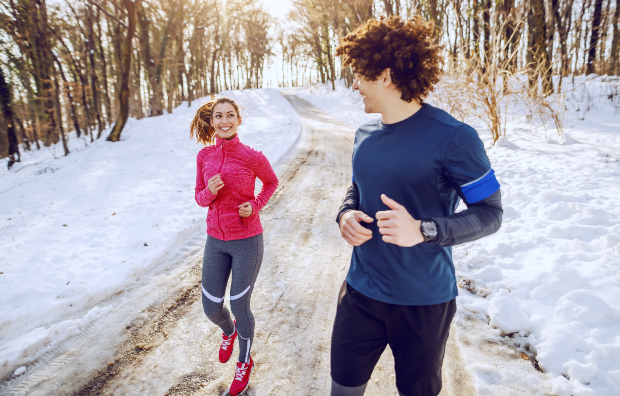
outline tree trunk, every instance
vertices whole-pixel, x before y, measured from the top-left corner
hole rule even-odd
[[[546,42],[547,46],[547,54],[548,62],[552,70],[553,70],[554,41],[556,24],[555,23],[555,15],[557,11],[558,5],[558,0],[550,0],[547,4],[549,8],[546,10],[548,15],[546,28],[547,32]]]
[[[167,89],[167,101],[166,110],[170,115],[173,111],[173,104],[174,94],[176,86],[175,79],[175,74],[172,67],[168,70]]]
[[[7,130],[6,143],[0,141],[0,148],[3,146],[7,147],[6,152],[4,148],[0,154],[4,155],[5,151],[9,157],[8,166],[9,170],[13,164],[20,161],[20,155],[13,117],[13,112],[11,107],[12,97],[11,90],[5,79],[2,68],[0,68],[0,108]]]
[[[393,9],[392,1],[390,0],[383,0],[384,7],[386,14],[388,17],[393,15],[394,14]]]
[[[528,52],[529,84],[533,94],[536,92],[539,76],[542,79],[542,85],[543,95],[547,96],[553,92],[553,83],[551,74],[551,70],[547,54],[546,31],[546,24],[544,0],[530,0],[530,4],[528,24],[529,25],[528,44]]]
[[[149,98],[149,108],[147,113],[149,117],[162,114],[161,107],[161,98],[159,98],[157,86],[155,62],[152,56],[150,42],[149,29],[150,23],[145,13],[144,7],[141,6],[138,10],[138,15],[140,26],[140,41],[143,54],[143,57],[148,78],[148,85],[150,88],[151,94]],[[156,103],[160,103],[158,107]]]
[[[593,16],[592,27],[592,31],[590,41],[590,45],[588,51],[588,56],[586,73],[587,75],[595,73],[595,68],[594,63],[596,59],[596,55],[597,49],[600,33],[599,34],[600,28],[601,17],[602,7],[602,0],[595,0],[594,11]]]
[[[59,72],[63,81],[69,105],[71,118],[76,132],[77,137],[79,137],[81,133],[77,115],[74,99],[63,69],[62,64],[54,54],[54,59],[58,67]]]
[[[515,23],[513,16],[514,0],[504,0],[502,4],[502,13],[504,24],[504,48],[503,52],[504,62],[504,67],[511,72],[515,71],[516,66],[515,62],[516,56],[512,56],[517,49],[516,46],[517,42],[515,28]]]
[[[491,62],[491,51],[490,34],[491,28],[490,24],[491,2],[490,0],[484,0],[483,17],[484,44],[484,61],[482,70],[483,74],[486,74],[487,67],[489,67]]]
[[[88,38],[86,41],[86,47],[88,58],[90,62],[90,80],[92,93],[93,103],[98,130],[97,135],[97,139],[100,139],[103,129],[103,124],[101,114],[101,106],[99,98],[98,85],[98,77],[96,71],[95,55],[94,22],[94,13],[92,4],[89,3],[89,5],[86,9],[87,19],[86,17]]]
[[[334,60],[332,54],[332,49],[330,41],[330,38],[328,33],[327,26],[323,26],[326,32],[326,39],[325,37],[326,45],[326,52],[327,58],[329,65],[329,78],[331,82],[332,88],[335,92],[335,67]]]
[[[474,67],[478,67],[480,64],[480,33],[478,13],[478,0],[473,0],[473,6],[472,4],[473,9],[472,13],[473,21],[473,58],[475,63]]]
[[[31,150],[31,146],[29,140],[27,136],[26,131],[23,125],[23,121],[22,121],[17,113],[13,113],[13,115],[14,125],[19,129],[20,135],[22,142],[26,151],[30,151]],[[23,102],[22,101],[22,106],[25,110],[25,106],[23,106]],[[18,144],[15,145],[17,149],[18,151]]]
[[[429,18],[434,24],[435,25],[434,29],[434,33],[436,34],[440,32],[442,28],[442,22],[440,14],[438,8],[438,0],[428,0],[428,10]]]
[[[53,92],[54,88],[52,82],[50,56],[51,50],[47,34],[47,27],[48,23],[47,16],[46,4],[45,0],[34,0],[34,6],[31,10],[32,14],[32,27],[34,31],[34,43],[36,47],[34,51],[30,51],[30,55],[33,61],[33,68],[38,71],[33,75],[37,89],[37,95],[40,105],[38,110],[42,112],[43,143],[47,146],[57,142],[55,111]]]
[[[558,0],[553,0],[554,16],[557,27],[558,35],[560,42],[561,68],[560,75],[564,77],[568,76],[570,69],[570,60],[568,56],[568,44],[567,39],[571,28],[572,16],[572,8],[573,2],[571,1],[566,2],[565,8],[561,14],[558,5]]]
[[[29,77],[26,69],[25,62],[21,59],[12,59],[12,62],[15,63],[19,72],[20,80],[25,91],[27,99],[22,101],[23,112],[25,120],[29,115],[32,125],[36,125],[38,122],[38,114],[37,110],[38,102],[34,91],[30,83],[30,77]],[[37,148],[40,149],[40,145],[38,137],[37,129],[33,127],[31,136],[25,136],[28,141],[28,146],[30,146],[30,141],[34,142]],[[23,128],[24,134],[28,133]]]
[[[88,79],[86,75],[82,72],[82,65],[79,59],[76,62],[77,73],[80,79],[80,83],[82,95],[82,100],[85,118],[86,130],[89,135],[90,133],[90,141],[93,142],[94,140],[94,132],[92,129],[93,124],[92,121],[92,116],[91,112],[92,110],[90,101],[88,100],[88,96],[86,92],[86,88],[88,85]]]
[[[113,50],[114,56],[112,56],[112,64],[115,64],[115,81],[115,94],[116,92],[115,102],[113,112],[113,117],[118,119],[119,115],[118,113],[119,107],[118,98],[119,100],[120,89],[122,82],[123,56],[122,58],[123,37],[121,31],[121,25],[117,23],[113,25]],[[125,31],[126,34],[126,28]]]
[[[105,126],[108,126],[112,124],[111,103],[108,85],[107,67],[107,63],[105,54],[102,43],[102,34],[100,12],[98,8],[97,10],[96,19],[97,23],[98,35],[98,42],[99,50],[101,61],[101,66],[103,89],[103,94],[102,92],[105,108],[106,108],[105,117]]]
[[[81,90],[83,112],[84,112],[86,127],[88,131],[90,127],[90,115],[89,108],[86,96],[85,87],[87,83],[86,81],[86,77],[82,74],[80,66],[71,53],[70,49],[68,47],[62,39],[54,29],[49,30],[56,36],[58,40],[65,49],[69,58],[74,69],[73,72],[74,80],[75,84],[80,86]],[[81,131],[78,124],[76,128],[77,137],[80,137]],[[73,103],[72,99],[70,102]],[[61,72],[62,74],[62,67]]]
[[[607,0],[604,12],[602,13],[600,26],[601,26],[598,43],[599,43],[597,51],[600,55],[599,56],[599,74],[610,74],[610,70],[605,60],[606,48],[608,32],[609,14],[610,16],[609,9],[611,0]]]
[[[56,72],[54,72],[54,83],[55,105],[56,115],[58,122],[57,121],[58,132],[62,138],[62,142],[65,156],[69,155],[69,151],[62,121],[62,114],[60,98],[60,85],[58,80],[58,76]]]
[[[620,0],[616,0],[615,12],[614,13],[612,25],[613,27],[613,31],[611,53],[611,59],[610,59],[612,71],[613,75],[620,75],[620,63],[619,59],[620,45],[620,25],[619,27],[620,19]]]
[[[141,0],[123,0],[127,13],[127,33],[125,43],[123,50],[123,57],[121,67],[121,81],[119,99],[119,116],[110,134],[106,140],[114,142],[119,140],[123,129],[127,121],[129,114],[129,81],[131,70],[132,44],[136,28],[136,8],[141,6]]]
[[[134,108],[132,116],[138,119],[142,119],[144,116],[142,95],[141,86],[141,62],[140,51],[136,48],[135,55],[133,79],[133,87],[132,87],[134,94]]]
[[[215,88],[216,83],[215,68],[217,54],[218,50],[214,50],[211,57],[210,72],[210,86],[209,93],[214,95],[217,91],[216,86]]]
[[[162,77],[165,55],[170,36],[170,32],[179,7],[174,9],[168,17],[168,22],[163,32],[162,40],[160,46],[158,60],[155,71],[155,80],[156,84],[153,88],[154,96],[151,101],[152,105],[151,106],[154,116],[163,114],[163,107],[164,103],[163,98],[163,86]]]
[[[574,61],[573,76],[574,81],[574,76],[578,70],[579,54],[581,49],[581,45],[582,25],[584,22],[584,17],[587,6],[589,1],[582,1],[582,6],[581,11],[579,16],[576,20],[575,29],[575,33],[574,33],[576,44],[574,47],[574,53],[573,57]]]

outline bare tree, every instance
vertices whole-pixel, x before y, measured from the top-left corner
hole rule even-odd
[[[129,81],[131,69],[132,49],[133,38],[136,30],[136,10],[141,4],[142,0],[122,0],[127,13],[127,31],[124,45],[122,50],[121,79],[121,83],[119,95],[119,116],[112,130],[107,138],[108,141],[114,142],[119,140],[126,123],[129,116]]]

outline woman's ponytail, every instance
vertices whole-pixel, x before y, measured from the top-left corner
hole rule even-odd
[[[216,133],[215,129],[212,125],[212,112],[215,105],[224,102],[229,103],[234,107],[238,117],[240,117],[240,112],[239,107],[233,99],[226,97],[221,97],[216,99],[212,98],[198,109],[190,125],[190,138],[192,139],[196,138],[197,142],[201,143],[205,146],[213,144],[215,141]]]

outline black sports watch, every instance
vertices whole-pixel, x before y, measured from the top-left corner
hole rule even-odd
[[[424,242],[429,242],[435,239],[437,235],[437,227],[435,223],[431,220],[423,220],[420,226],[420,230],[424,238]]]

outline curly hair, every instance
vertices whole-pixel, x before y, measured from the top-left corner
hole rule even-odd
[[[395,86],[402,92],[401,99],[410,102],[415,99],[422,101],[433,90],[433,86],[438,82],[443,58],[440,53],[443,47],[433,43],[432,37],[434,26],[432,22],[424,22],[420,16],[415,16],[410,20],[404,21],[398,15],[386,19],[382,16],[379,20],[373,19],[369,20],[353,32],[344,37],[336,50],[336,56],[343,56],[343,66],[351,66],[354,72],[358,73],[370,80],[376,80],[385,69],[390,68],[391,79]]]
[[[239,118],[240,116],[240,109],[237,103],[233,99],[226,97],[220,97],[216,99],[212,95],[211,100],[202,105],[197,111],[190,125],[190,139],[196,138],[197,142],[206,146],[214,143],[216,133],[215,129],[212,125],[212,111],[216,104],[223,103],[230,103],[234,108]]]

